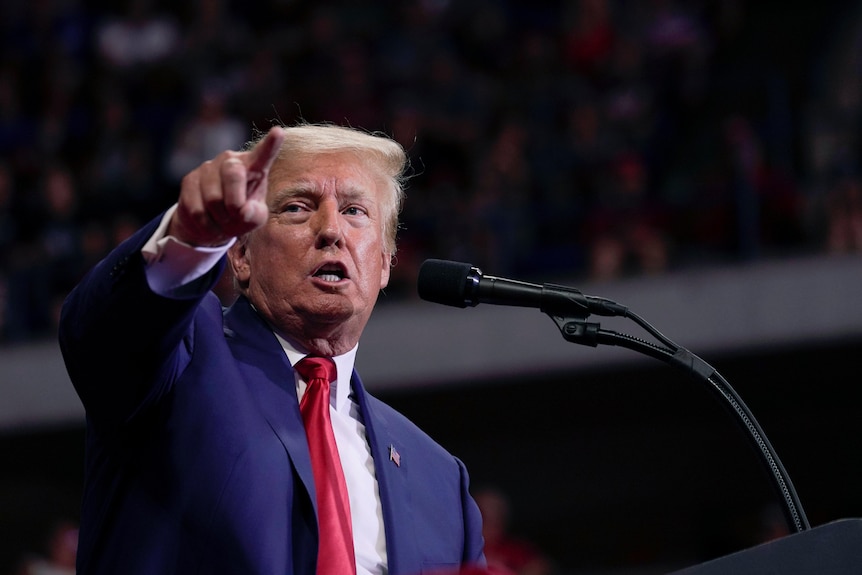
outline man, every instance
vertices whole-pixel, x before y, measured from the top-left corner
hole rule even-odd
[[[329,412],[346,483],[356,573],[418,574],[483,564],[480,512],[469,494],[465,467],[401,415],[367,393],[352,366],[360,337],[390,272],[406,157],[402,148],[390,139],[336,126],[275,127],[246,151],[222,153],[184,176],[177,204],[117,248],[73,290],[63,307],[59,337],[66,366],[87,413],[86,479],[78,556],[78,574],[342,575],[322,572],[330,556],[322,550],[337,534],[318,525],[324,476],[314,475],[300,397],[312,386],[293,369],[305,355],[334,358],[336,372]],[[225,312],[212,291],[227,259],[240,296]]]

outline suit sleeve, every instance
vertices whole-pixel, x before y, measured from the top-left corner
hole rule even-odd
[[[134,417],[142,408],[166,392],[187,363],[193,350],[192,323],[198,315],[203,320],[220,321],[221,310],[216,297],[208,294],[224,267],[224,259],[201,281],[199,293],[186,299],[172,299],[153,293],[148,284],[141,249],[156,229],[161,218],[156,218],[120,245],[90,271],[66,298],[60,315],[59,342],[68,373],[90,419],[103,424],[120,425]]]
[[[484,542],[482,534],[482,520],[481,513],[475,501],[469,493],[469,478],[467,468],[460,459],[456,458],[460,474],[461,488],[461,494],[463,505],[464,529],[464,552],[463,563],[466,565],[487,566],[483,551],[484,547]]]

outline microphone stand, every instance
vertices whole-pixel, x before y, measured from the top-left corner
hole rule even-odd
[[[559,315],[560,307],[554,304],[540,309],[554,321],[567,341],[594,347],[600,344],[624,347],[658,359],[691,375],[707,384],[726,405],[752,443],[770,474],[773,484],[782,500],[784,514],[791,532],[801,532],[811,528],[794,487],[781,461],[752,413],[727,380],[706,362],[686,349],[673,342],[636,314],[626,308],[608,300],[603,300],[619,311],[614,314],[633,320],[660,341],[660,345],[625,334],[602,329],[599,323],[585,321],[586,314],[581,306]]]

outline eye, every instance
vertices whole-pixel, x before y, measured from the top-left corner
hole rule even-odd
[[[341,211],[346,215],[359,216],[367,214],[366,210],[358,206],[350,206]]]
[[[299,213],[305,210],[305,206],[300,203],[296,202],[292,202],[282,206],[281,211],[284,213]]]

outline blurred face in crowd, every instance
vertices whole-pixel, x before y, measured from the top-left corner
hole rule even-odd
[[[231,250],[231,262],[241,290],[278,332],[313,351],[343,353],[355,345],[373,309],[379,292],[389,281],[391,256],[384,240],[385,201],[390,183],[373,162],[349,150],[309,154],[282,154],[270,171],[267,201],[269,216],[267,223],[240,240]]]

